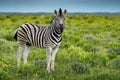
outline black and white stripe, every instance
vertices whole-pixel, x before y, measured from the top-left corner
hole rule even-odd
[[[66,14],[66,10],[65,9],[63,14],[62,9],[59,9],[58,13],[56,10],[54,11],[56,15],[51,22],[51,23],[48,27],[44,27],[39,25],[28,23],[26,23],[22,25],[16,30],[14,35],[14,39],[18,40],[19,44],[18,50],[17,53],[18,62],[17,60],[18,64],[17,65],[19,66],[21,58],[22,52],[22,51],[25,45],[25,49],[23,53],[24,64],[28,63],[27,62],[27,59],[29,52],[31,48],[31,46],[33,46],[42,48],[46,48],[46,55],[47,59],[46,57],[47,65],[47,71],[50,72],[50,70],[54,71],[54,64],[55,56],[59,47],[60,44],[62,40],[62,33],[65,27],[65,21],[64,23],[65,18],[64,15]]]
[[[42,48],[46,48],[46,47],[51,45],[52,44],[56,45],[57,46],[62,40],[61,34],[62,32],[51,23],[51,25],[47,27],[39,26],[35,24],[27,23],[22,25],[17,29],[15,36],[16,35],[17,35],[16,39],[19,41],[21,41],[20,45],[22,45],[26,43],[26,45],[29,45]]]

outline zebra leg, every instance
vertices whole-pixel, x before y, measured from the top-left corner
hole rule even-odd
[[[23,54],[24,64],[27,64],[27,58],[29,53],[31,49],[31,46],[25,46],[25,50]]]
[[[46,55],[47,67],[47,71],[50,72],[51,59],[51,55],[52,49],[51,47],[47,47],[46,50]]]
[[[54,67],[55,57],[58,50],[58,46],[56,47],[52,50],[51,61],[51,70],[54,71]]]
[[[23,46],[19,46],[18,48],[17,55],[17,60],[18,58],[17,62],[17,66],[21,65],[20,64],[21,57],[23,49]]]

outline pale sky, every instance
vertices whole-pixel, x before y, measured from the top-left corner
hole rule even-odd
[[[67,9],[68,12],[120,12],[120,0],[0,0],[0,12],[53,12],[55,8],[56,9],[58,10],[59,8],[66,9]]]

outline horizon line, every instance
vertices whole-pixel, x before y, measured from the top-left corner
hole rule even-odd
[[[51,13],[51,14],[55,12],[0,12],[1,13],[34,13],[32,14],[37,13]],[[79,12],[75,11],[77,12],[66,12],[69,13],[120,13],[120,12],[106,12],[108,11],[104,12],[98,12],[100,11],[96,12]]]

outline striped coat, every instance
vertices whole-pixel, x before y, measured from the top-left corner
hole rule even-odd
[[[16,30],[14,35],[14,39],[18,40],[19,44],[18,50],[17,53],[17,64],[18,62],[17,66],[19,66],[21,58],[22,52],[25,45],[25,49],[23,53],[24,64],[28,63],[27,62],[27,58],[32,46],[43,48],[46,48],[46,55],[47,67],[47,71],[50,72],[51,70],[54,71],[54,66],[55,56],[58,50],[59,46],[62,41],[62,33],[65,27],[65,19],[64,15],[66,14],[66,10],[65,9],[63,14],[61,7],[57,13],[57,10],[54,11],[56,15],[54,19],[52,20],[50,25],[47,27],[40,26],[35,24],[27,23],[26,23],[22,25]]]
[[[31,46],[40,47],[41,48],[45,48],[50,45],[52,45],[56,46],[60,44],[62,40],[61,34],[62,33],[56,30],[58,29],[52,29],[55,28],[55,27],[51,25],[52,26],[46,27],[40,26],[35,24],[27,23],[22,25],[17,29],[16,34],[16,39],[15,37],[16,41],[18,38],[19,41],[26,42],[26,45]]]

